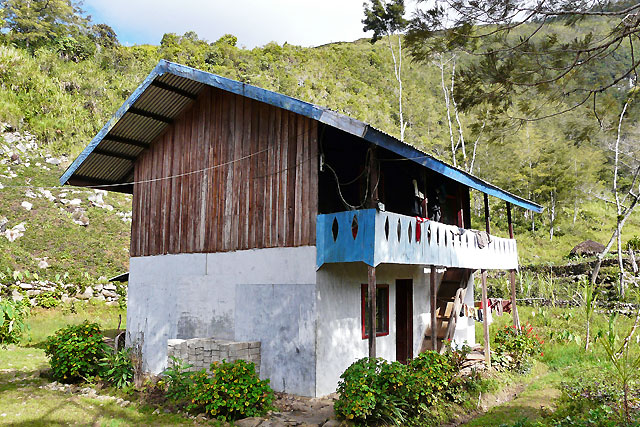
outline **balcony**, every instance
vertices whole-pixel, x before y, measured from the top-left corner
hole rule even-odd
[[[374,267],[382,263],[399,264],[431,265],[475,269],[517,269],[518,263],[516,240],[490,236],[490,242],[480,248],[476,232],[432,221],[418,222],[417,218],[388,212],[381,212],[374,209],[359,210],[317,215],[317,268],[326,263],[361,262]],[[415,232],[417,227],[421,227],[419,233]]]

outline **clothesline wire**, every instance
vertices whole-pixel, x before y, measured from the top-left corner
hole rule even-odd
[[[150,183],[184,177],[224,167],[247,159],[266,152],[272,150],[272,146],[263,150],[235,159],[219,164],[196,170],[168,176],[123,183],[105,184],[99,184],[83,186],[85,188],[100,189]],[[319,156],[316,154],[299,162],[292,166],[280,169],[272,173],[251,178],[252,180],[259,179],[275,175],[295,168]],[[19,185],[13,186],[5,185],[0,190],[9,188],[20,189],[31,189],[35,188],[42,189],[61,189],[61,186],[50,186],[52,187],[33,185]],[[306,131],[294,136],[297,138],[307,133]],[[318,127],[314,126],[307,132],[311,134],[311,132]]]

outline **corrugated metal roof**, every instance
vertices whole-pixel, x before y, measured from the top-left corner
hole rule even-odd
[[[304,101],[182,65],[162,60],[69,167],[60,179],[60,183],[113,184],[130,183],[133,176],[133,161],[126,156],[136,157],[195,99],[204,86],[208,85],[297,113],[364,139],[369,142],[382,147],[474,189],[536,212],[542,212],[543,208],[539,205],[511,193],[433,157],[363,122]],[[118,186],[111,189],[118,191]]]

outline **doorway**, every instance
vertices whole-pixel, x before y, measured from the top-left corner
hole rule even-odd
[[[413,357],[413,279],[398,279],[396,282],[396,360],[404,364]]]

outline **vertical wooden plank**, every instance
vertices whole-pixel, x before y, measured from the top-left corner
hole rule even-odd
[[[311,125],[309,144],[309,189],[310,198],[309,201],[309,237],[307,245],[316,245],[316,221],[318,213],[318,159],[318,121],[313,121]]]
[[[209,193],[208,180],[209,171],[207,169],[208,163],[209,147],[207,138],[209,126],[207,118],[209,105],[209,98],[206,92],[200,95],[198,99],[200,106],[200,111],[198,115],[199,124],[198,147],[200,162],[200,170],[204,170],[198,174],[198,181],[200,189],[200,211],[198,217],[198,229],[197,252],[205,252],[207,217],[206,213]]]
[[[232,156],[232,140],[231,136],[232,129],[231,121],[233,117],[232,104],[233,100],[230,94],[222,91],[221,137],[222,151],[222,162],[225,166],[221,166],[223,183],[222,184],[223,191],[221,195],[222,199],[222,211],[221,215],[222,233],[222,250],[229,250],[231,243],[231,225],[230,220],[232,209],[232,200],[229,196],[232,191],[233,168],[228,163]]]
[[[368,316],[369,323],[368,336],[369,358],[376,358],[376,292],[376,268],[368,265]]]
[[[272,187],[273,191],[272,195],[273,215],[274,216],[272,224],[272,246],[277,247],[282,246],[281,239],[282,236],[280,232],[282,219],[282,206],[280,198],[281,180],[281,168],[282,114],[282,109],[276,108],[275,121],[273,125],[275,128],[273,149],[272,150],[273,160],[274,168],[273,166]]]
[[[267,148],[267,142],[269,127],[269,119],[267,106],[263,104],[259,104],[259,119],[258,150],[259,154],[257,155],[259,162],[256,178],[257,190],[256,199],[257,218],[255,226],[256,228],[256,248],[265,248],[265,220],[267,217],[265,212],[266,192],[265,178],[266,164],[266,153],[262,152]]]
[[[433,351],[437,351],[437,332],[438,332],[436,312],[437,308],[437,300],[436,277],[436,266],[432,264],[430,272],[430,289],[431,331],[431,343]]]
[[[302,152],[300,170],[302,175],[301,180],[302,189],[301,208],[301,213],[299,219],[301,223],[300,227],[301,231],[299,245],[307,245],[309,242],[309,202],[310,198],[309,171],[310,166],[309,155],[309,143],[310,121],[309,119],[305,117],[302,124],[302,134],[301,138],[302,148]]]
[[[489,330],[488,315],[489,311],[488,307],[487,290],[487,270],[481,270],[482,294],[482,305],[483,321],[484,343],[484,349],[485,361],[487,368],[491,367],[490,345]]]
[[[222,237],[222,222],[221,213],[223,197],[222,184],[221,186],[223,168],[221,166],[223,156],[221,140],[222,138],[222,125],[221,121],[222,107],[222,92],[218,89],[213,89],[214,103],[214,107],[211,119],[214,125],[212,148],[214,153],[213,160],[213,166],[215,166],[213,177],[213,188],[215,193],[212,199],[212,223],[211,236],[212,252],[216,252],[222,249],[221,235]]]
[[[267,157],[267,176],[265,180],[267,201],[265,205],[267,214],[265,232],[266,236],[265,243],[265,247],[275,247],[275,228],[276,218],[274,198],[275,165],[276,145],[276,112],[277,108],[269,105],[269,130],[267,144],[268,151],[265,153]]]
[[[238,215],[239,225],[238,249],[248,249],[247,241],[248,223],[247,219],[248,209],[248,185],[247,185],[250,174],[249,170],[250,160],[245,157],[249,154],[248,136],[250,133],[250,99],[243,99],[242,104],[242,122],[240,126],[241,136],[241,147],[240,154],[243,160],[239,162],[240,180],[239,190],[237,194],[239,201],[239,211]]]
[[[169,252],[174,254],[179,252],[180,228],[181,191],[180,178],[173,178],[170,180],[171,188],[171,203],[172,209],[170,217],[170,231]],[[179,134],[175,125],[171,132],[173,142],[173,150],[171,166],[172,175],[178,174],[180,169],[181,147],[182,142],[179,138]]]
[[[287,200],[288,195],[287,191],[288,161],[288,151],[289,141],[288,137],[289,121],[289,113],[283,110],[281,120],[280,154],[279,192],[279,204],[280,218],[278,231],[279,237],[278,241],[280,246],[286,246],[288,225],[289,221],[288,219]]]
[[[168,224],[168,220],[170,209],[170,186],[168,180],[164,179],[164,178],[171,175],[170,166],[170,158],[172,151],[172,145],[173,141],[169,132],[165,132],[162,138],[162,143],[163,145],[161,153],[162,159],[162,167],[161,176],[163,179],[161,182],[162,190],[162,204],[160,230],[162,236],[159,249],[161,254],[166,254],[168,250],[168,241],[169,237]]]
[[[193,123],[193,109],[189,109],[183,117],[185,136],[185,149],[184,153],[185,159],[185,165],[184,172],[185,174],[184,179],[186,190],[183,212],[183,232],[184,252],[188,253],[192,253],[194,248],[193,245],[194,239],[193,220],[195,207],[193,186],[194,176],[186,173],[188,173],[194,169],[194,158]]]
[[[303,200],[302,177],[303,140],[304,126],[304,117],[298,115],[296,118],[296,133],[295,131],[296,149],[295,176],[295,198],[294,219],[295,223],[294,240],[294,246],[299,246],[301,242],[302,226],[302,208]]]
[[[295,242],[296,212],[295,213],[296,199],[296,172],[297,150],[296,127],[298,115],[291,113],[289,115],[288,146],[287,185],[287,237],[286,246],[294,246]]]
[[[255,177],[260,174],[259,165],[259,160],[256,154],[259,150],[259,136],[260,132],[259,111],[259,102],[251,100],[251,154],[253,154],[251,158],[251,168],[252,174],[250,182],[250,193],[249,198],[250,202],[249,219],[250,224],[249,237],[249,247],[253,248],[257,247],[257,238],[258,218],[257,205],[258,201],[257,197],[258,181]]]
[[[236,95],[231,95],[234,100],[233,105],[235,110],[233,120],[232,118],[233,128],[232,138],[233,140],[233,148],[230,168],[233,170],[232,191],[226,196],[232,198],[232,209],[230,221],[231,225],[231,243],[230,250],[239,250],[240,218],[239,214],[240,208],[240,196],[239,189],[241,184],[240,173],[242,165],[239,160],[242,154],[242,131],[243,97]]]

